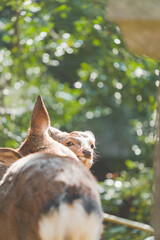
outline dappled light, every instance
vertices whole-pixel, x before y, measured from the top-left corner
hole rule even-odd
[[[154,145],[156,137],[157,105],[157,90],[159,86],[160,74],[160,63],[146,56],[138,56],[131,52],[126,45],[120,27],[108,20],[109,11],[107,1],[103,0],[98,1],[80,0],[57,0],[35,1],[29,0],[11,1],[3,0],[0,6],[0,130],[1,134],[0,147],[9,147],[18,148],[26,137],[31,115],[37,95],[41,95],[45,103],[51,119],[51,126],[69,132],[77,130],[82,131],[92,131],[95,135],[97,142],[95,153],[95,162],[91,171],[96,177],[99,182],[98,188],[101,195],[104,212],[147,224],[151,224],[153,207],[153,167]],[[146,232],[111,223],[105,223],[102,240],[117,240],[121,239],[130,240],[143,240],[151,235]]]

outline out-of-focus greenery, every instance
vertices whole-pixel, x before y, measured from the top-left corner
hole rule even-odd
[[[96,1],[82,0],[68,1],[70,0],[24,1],[20,0],[16,1],[12,1],[2,0],[0,8],[0,78],[1,122],[0,127],[1,133],[0,146],[17,146],[20,141],[24,138],[26,130],[29,124],[30,113],[28,112],[32,110],[36,96],[39,92],[43,97],[50,114],[52,121],[52,125],[56,124],[69,130],[75,129],[78,122],[85,122],[95,119],[98,126],[97,132],[101,132],[108,137],[107,142],[116,143],[125,142],[120,152],[125,152],[126,148],[130,157],[151,159],[151,147],[154,139],[152,127],[154,127],[153,113],[155,109],[156,90],[156,86],[159,74],[158,63],[150,59],[143,59],[132,55],[124,45],[119,28],[107,20],[107,4],[105,0]],[[101,127],[98,123],[99,119],[105,120]],[[109,152],[111,148],[102,147]],[[108,155],[112,158],[112,153]],[[123,159],[125,154],[121,154]]]
[[[135,162],[128,160],[126,162],[127,171],[122,171],[119,177],[106,179],[103,183],[99,184],[99,189],[101,193],[101,197],[104,211],[111,214],[118,215],[125,218],[136,221],[145,223],[150,224],[151,220],[152,202],[152,195],[153,173],[150,168],[145,167],[143,163]],[[103,239],[116,240],[122,239],[128,240],[132,239],[137,240],[144,240],[146,237],[152,235],[146,232],[134,229],[127,228],[122,225],[111,224],[106,222],[104,232]],[[108,178],[113,176],[108,174]]]
[[[159,83],[159,63],[151,59],[134,56],[125,46],[119,28],[107,20],[107,0],[96,1],[84,0],[49,0],[43,1],[1,0],[0,9],[0,130],[1,134],[0,141],[0,146],[17,147],[25,138],[35,100],[38,94],[42,95],[51,118],[52,125],[68,131],[85,129],[93,131],[98,139],[99,143],[98,149],[104,163],[104,173],[106,165],[112,172],[119,172],[125,166],[124,162],[128,158],[142,163],[126,162],[128,168],[116,179],[108,179],[101,185],[103,205],[105,211],[143,222],[149,222],[151,201],[150,193],[152,176],[150,168],[152,164],[154,139],[156,100],[157,87]],[[144,239],[137,230],[126,229],[122,226],[107,225],[104,239]]]

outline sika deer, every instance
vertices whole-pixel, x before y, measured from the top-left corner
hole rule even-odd
[[[98,240],[100,235],[102,222],[102,213],[99,195],[97,189],[97,185],[95,180],[91,173],[81,164],[74,153],[64,146],[50,138],[48,134],[49,122],[49,117],[41,98],[38,97],[36,105],[34,109],[31,121],[31,128],[28,137],[17,151],[19,154],[24,155],[38,151],[41,153],[30,154],[29,156],[23,157],[12,164],[3,177],[0,183],[0,239],[3,240]]]
[[[31,124],[30,128],[28,132],[28,136],[18,149],[6,148],[0,148],[0,162],[5,164],[9,166],[14,162],[22,157],[32,153],[39,152],[51,152],[56,154],[57,155],[62,156],[66,156],[71,157],[78,161],[78,160],[75,154],[66,147],[65,147],[61,144],[51,138],[48,133],[48,130],[50,126],[50,119],[46,108],[41,97],[39,96],[38,95],[37,99],[32,115],[31,120]],[[57,151],[58,148],[58,153]]]
[[[96,182],[92,175],[81,163],[76,161],[72,158],[65,156],[61,157],[51,153],[36,153],[25,157],[12,164],[0,183],[0,239],[3,240],[98,240],[101,232],[102,216],[101,206],[98,192]]]
[[[0,180],[7,169],[11,164],[19,159],[23,156],[25,156],[32,153],[39,152],[51,152],[55,154],[57,155],[55,156],[67,156],[72,158],[78,161],[78,160],[75,154],[66,147],[51,138],[48,133],[48,130],[50,126],[50,119],[46,108],[41,97],[39,96],[38,95],[37,99],[33,112],[31,119],[31,125],[28,134],[27,138],[25,140],[18,149],[6,148],[0,148]]]
[[[74,131],[70,133],[64,132],[61,131],[53,127],[50,127],[49,130],[50,136],[55,140],[67,147],[75,153],[78,158],[87,168],[88,169],[90,169],[93,163],[94,152],[95,144],[95,138],[92,132],[88,131],[83,131],[85,132],[79,131]]]
[[[56,156],[67,156],[76,159],[74,160],[78,160],[75,154],[70,150],[66,147],[54,140],[49,136],[48,132],[50,125],[50,119],[46,108],[41,97],[39,96],[38,95],[37,99],[33,112],[31,119],[31,127],[30,127],[28,135],[24,142],[17,151],[21,156],[25,156],[31,153],[40,152],[48,152],[56,154]]]

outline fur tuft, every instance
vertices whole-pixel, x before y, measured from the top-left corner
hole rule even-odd
[[[64,204],[60,206],[58,210],[56,210],[52,209],[47,215],[43,215],[40,220],[39,223],[39,234],[41,238],[41,240],[67,240],[65,239],[74,240],[98,240],[101,231],[102,230],[98,227],[101,226],[101,219],[95,212],[88,214],[84,209],[80,201],[76,200],[73,204],[73,205]]]

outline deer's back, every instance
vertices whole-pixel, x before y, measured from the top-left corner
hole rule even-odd
[[[70,158],[64,157],[56,157],[52,154],[44,153],[34,154],[19,160],[11,166],[7,173],[3,178],[1,182],[0,189],[0,239],[3,240],[54,240],[63,240],[67,239],[80,240],[79,236],[84,234],[88,228],[93,227],[93,233],[94,231],[94,224],[100,227],[102,218],[101,206],[99,196],[97,190],[96,182],[90,173],[82,165],[82,164]],[[81,238],[87,240],[98,239],[97,237],[93,238],[89,234],[87,238]],[[73,235],[73,229],[75,229],[75,233]],[[77,233],[78,228],[81,233]]]

